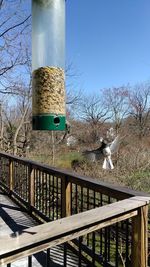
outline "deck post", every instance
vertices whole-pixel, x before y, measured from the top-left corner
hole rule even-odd
[[[10,195],[13,190],[14,182],[13,167],[13,159],[11,158],[9,158],[9,194],[10,192]]]
[[[62,178],[62,217],[66,217],[71,215],[71,184],[68,180],[68,178],[66,175],[63,180]]]
[[[148,205],[147,205],[138,209],[138,215],[132,218],[132,253],[131,257],[132,263],[131,267],[147,267],[148,265],[148,226],[147,228],[148,222]]]
[[[29,209],[31,209],[32,205],[33,207],[35,203],[34,202],[34,198],[35,200],[34,195],[35,188],[34,185],[34,169],[32,168],[32,164],[30,164],[29,167]]]

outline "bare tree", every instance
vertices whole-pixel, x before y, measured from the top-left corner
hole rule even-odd
[[[30,124],[31,107],[29,106],[31,105],[30,100],[31,95],[30,94],[28,95],[24,93],[26,91],[24,87],[22,87],[22,95],[16,97],[16,99],[15,103],[10,106],[6,106],[4,112],[4,119],[5,139],[6,143],[5,150],[12,153],[16,155],[16,154],[25,155],[26,153],[26,149],[28,145],[28,140]]]
[[[105,103],[106,106],[109,111],[110,116],[115,128],[116,134],[118,134],[119,130],[120,129],[122,125],[123,119],[127,116],[129,107],[128,101],[128,97],[129,93],[128,88],[124,87],[120,87],[118,88],[113,88],[107,89],[103,91],[104,95]]]
[[[72,62],[67,64],[65,69],[66,79],[66,105],[67,115],[68,113],[70,117],[74,117],[74,113],[76,116],[78,107],[80,105],[83,95],[83,90],[76,89],[76,87],[80,87],[75,83],[77,83],[77,79],[80,74],[77,71],[74,66]]]
[[[140,139],[147,134],[148,131],[150,131],[149,127],[150,119],[150,86],[148,85],[139,85],[134,88],[134,90],[130,93],[129,97],[130,109],[130,114],[133,118],[134,120],[132,124],[133,124],[134,130],[138,135]]]
[[[21,78],[21,72],[24,72],[24,67],[26,63],[26,55],[25,57],[27,42],[29,47],[29,39],[30,41],[29,35],[31,28],[30,23],[31,25],[30,19],[31,15],[29,13],[29,9],[27,12],[24,7],[24,1],[20,1],[16,0],[12,1],[8,0],[6,1],[4,0],[0,2],[0,15],[1,19],[0,26],[0,55],[1,53],[0,60],[0,93],[7,94],[7,93],[11,94],[15,93],[15,85],[17,80]],[[29,6],[29,0],[25,1]]]
[[[3,150],[4,135],[4,126],[3,113],[3,109],[1,101],[0,103],[0,149]]]
[[[29,127],[30,122],[31,110],[31,58],[27,51],[26,52],[26,64],[25,66],[28,79],[25,82],[20,80],[16,81],[17,80],[14,81],[15,87],[12,93],[13,99],[11,106],[11,109],[13,109],[13,112],[9,112],[8,109],[5,109],[5,125],[6,131],[5,138],[7,142],[7,146],[5,146],[5,150],[7,151],[15,154],[26,155],[26,149],[28,145]],[[12,117],[12,113],[14,114]],[[4,139],[4,134],[3,137]]]
[[[22,144],[20,148],[21,149],[21,153],[25,152],[26,147],[25,144],[27,145],[27,133],[23,127],[25,125],[29,124],[30,122],[29,118],[30,114],[30,103],[29,99],[26,99],[26,100],[23,98],[21,99],[20,108],[20,114],[18,122],[16,125],[16,129],[14,134],[13,143],[13,154],[16,155],[18,151],[19,146],[18,143],[20,143]],[[22,128],[22,131],[21,136],[19,136],[19,135]],[[19,138],[20,137],[21,140],[18,140]],[[26,103],[24,102],[26,101]]]
[[[108,108],[105,106],[103,101],[101,97],[99,96],[94,95],[92,96],[84,97],[83,100],[81,104],[81,108],[80,113],[81,119],[85,120],[89,125],[90,128],[92,132],[92,137],[94,142],[98,139],[99,135],[99,131],[101,126],[102,125],[110,118],[108,114]]]
[[[1,18],[0,27],[0,54],[1,52],[0,61],[0,95],[9,95],[9,102],[13,102],[9,105],[9,109],[13,109],[13,113],[16,114],[12,116],[7,107],[3,111],[5,119],[3,127],[3,132],[1,129],[1,137],[5,130],[5,133],[1,139],[1,145],[3,140],[6,144],[5,149],[16,154],[20,148],[20,142],[22,142],[21,147],[25,146],[26,140],[25,136],[27,125],[29,122],[29,115],[31,111],[30,105],[31,93],[31,47],[30,43],[31,29],[30,0],[21,0],[23,1],[15,0],[14,1],[8,0],[0,0],[0,14]],[[25,8],[26,5],[29,8]]]

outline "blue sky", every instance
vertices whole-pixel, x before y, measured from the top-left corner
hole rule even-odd
[[[66,60],[73,63],[74,67],[79,74],[77,78],[79,87],[90,93],[97,92],[101,89],[111,87],[118,87],[124,85],[130,84],[131,86],[136,84],[146,82],[150,80],[150,0],[67,0],[66,7]]]

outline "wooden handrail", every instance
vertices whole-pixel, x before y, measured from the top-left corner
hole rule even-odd
[[[146,216],[144,220],[138,219],[138,211],[146,207],[150,203],[150,198],[146,197],[138,197],[134,197],[101,207],[97,208],[55,221],[30,228],[24,230],[15,237],[11,236],[7,236],[1,237],[0,256],[0,266],[17,260],[23,257],[28,256],[43,250],[63,243],[78,237],[97,230],[111,225],[117,222],[128,219],[133,217],[137,218],[136,230],[138,226],[139,227],[146,228],[147,220]],[[135,267],[147,267],[146,263],[147,253],[142,250],[146,248],[145,240],[147,239],[143,238],[144,233],[139,235],[141,236],[140,250],[134,250],[134,257],[140,258],[140,263]]]

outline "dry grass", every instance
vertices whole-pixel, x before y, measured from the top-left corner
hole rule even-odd
[[[112,158],[115,169],[110,171],[102,169],[103,160],[93,163],[88,161],[84,159],[79,151],[79,147],[73,149],[66,147],[66,145],[56,147],[55,154],[55,158],[53,162],[52,158],[51,149],[46,149],[44,154],[37,153],[33,154],[30,158],[56,167],[70,170],[80,175],[84,175],[90,177],[94,179],[97,178],[103,181],[106,181],[111,183],[115,183],[126,186],[133,189],[148,192],[150,193],[150,149],[149,138],[140,143],[138,139],[134,139],[130,138],[128,140],[124,139],[120,147],[120,149],[117,155],[113,155]],[[84,150],[81,144],[80,151]],[[132,139],[132,145],[130,144]]]

